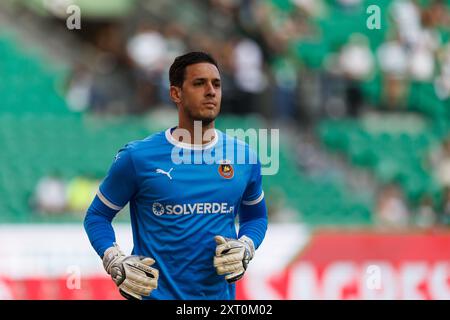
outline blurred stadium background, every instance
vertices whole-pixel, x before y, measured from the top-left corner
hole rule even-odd
[[[128,141],[142,138],[176,123],[177,115],[168,98],[168,68],[174,57],[192,49],[210,52],[220,61],[223,84],[222,114],[216,124],[220,128],[280,128],[280,172],[263,178],[270,220],[267,237],[238,288],[238,299],[450,299],[450,1],[424,0],[196,0],[183,1],[165,0],[3,0],[0,4],[0,245],[0,299],[120,299],[88,242],[81,224],[86,209],[117,150]],[[130,251],[131,239],[126,209],[115,220],[119,242]],[[374,12],[380,12],[379,28],[372,29]],[[75,29],[77,9],[81,8],[81,29]]]

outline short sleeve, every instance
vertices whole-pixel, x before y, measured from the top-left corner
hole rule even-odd
[[[264,193],[262,188],[262,184],[261,165],[260,161],[258,159],[257,163],[252,165],[251,175],[242,199],[242,204],[247,205],[254,205],[260,202],[264,197]]]
[[[118,152],[114,159],[114,161],[109,170],[107,175],[99,187],[98,196],[103,203],[112,209],[119,210],[123,208],[134,195],[137,190],[137,177],[131,153],[130,147],[127,145]]]

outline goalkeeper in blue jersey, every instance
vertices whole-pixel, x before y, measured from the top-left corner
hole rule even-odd
[[[177,126],[152,135],[142,140],[129,143],[118,152],[85,217],[84,226],[92,246],[103,261],[104,268],[118,287],[121,294],[128,299],[235,299],[235,282],[242,278],[257,249],[263,241],[267,227],[267,212],[262,187],[261,166],[255,153],[244,143],[214,128],[214,121],[220,112],[221,94],[221,81],[216,61],[208,54],[200,52],[191,52],[176,58],[169,70],[171,98],[178,108],[179,120]],[[129,201],[134,248],[130,256],[124,253],[116,242],[111,222],[115,216]],[[236,216],[239,223],[238,235],[235,226]],[[200,123],[201,138],[197,133]]]

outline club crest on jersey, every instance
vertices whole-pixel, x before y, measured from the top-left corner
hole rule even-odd
[[[219,173],[222,177],[226,179],[230,179],[233,178],[234,174],[234,171],[233,166],[232,166],[230,161],[228,160],[221,160],[219,163],[219,170],[218,168]]]

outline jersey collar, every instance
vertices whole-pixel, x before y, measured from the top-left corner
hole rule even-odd
[[[215,146],[217,144],[219,137],[219,133],[217,129],[214,129],[215,133],[213,140],[205,144],[200,145],[196,144],[192,144],[181,142],[177,140],[172,136],[171,131],[177,127],[171,127],[173,128],[168,128],[165,132],[165,136],[168,142],[177,147],[186,149],[195,150],[205,150]]]

